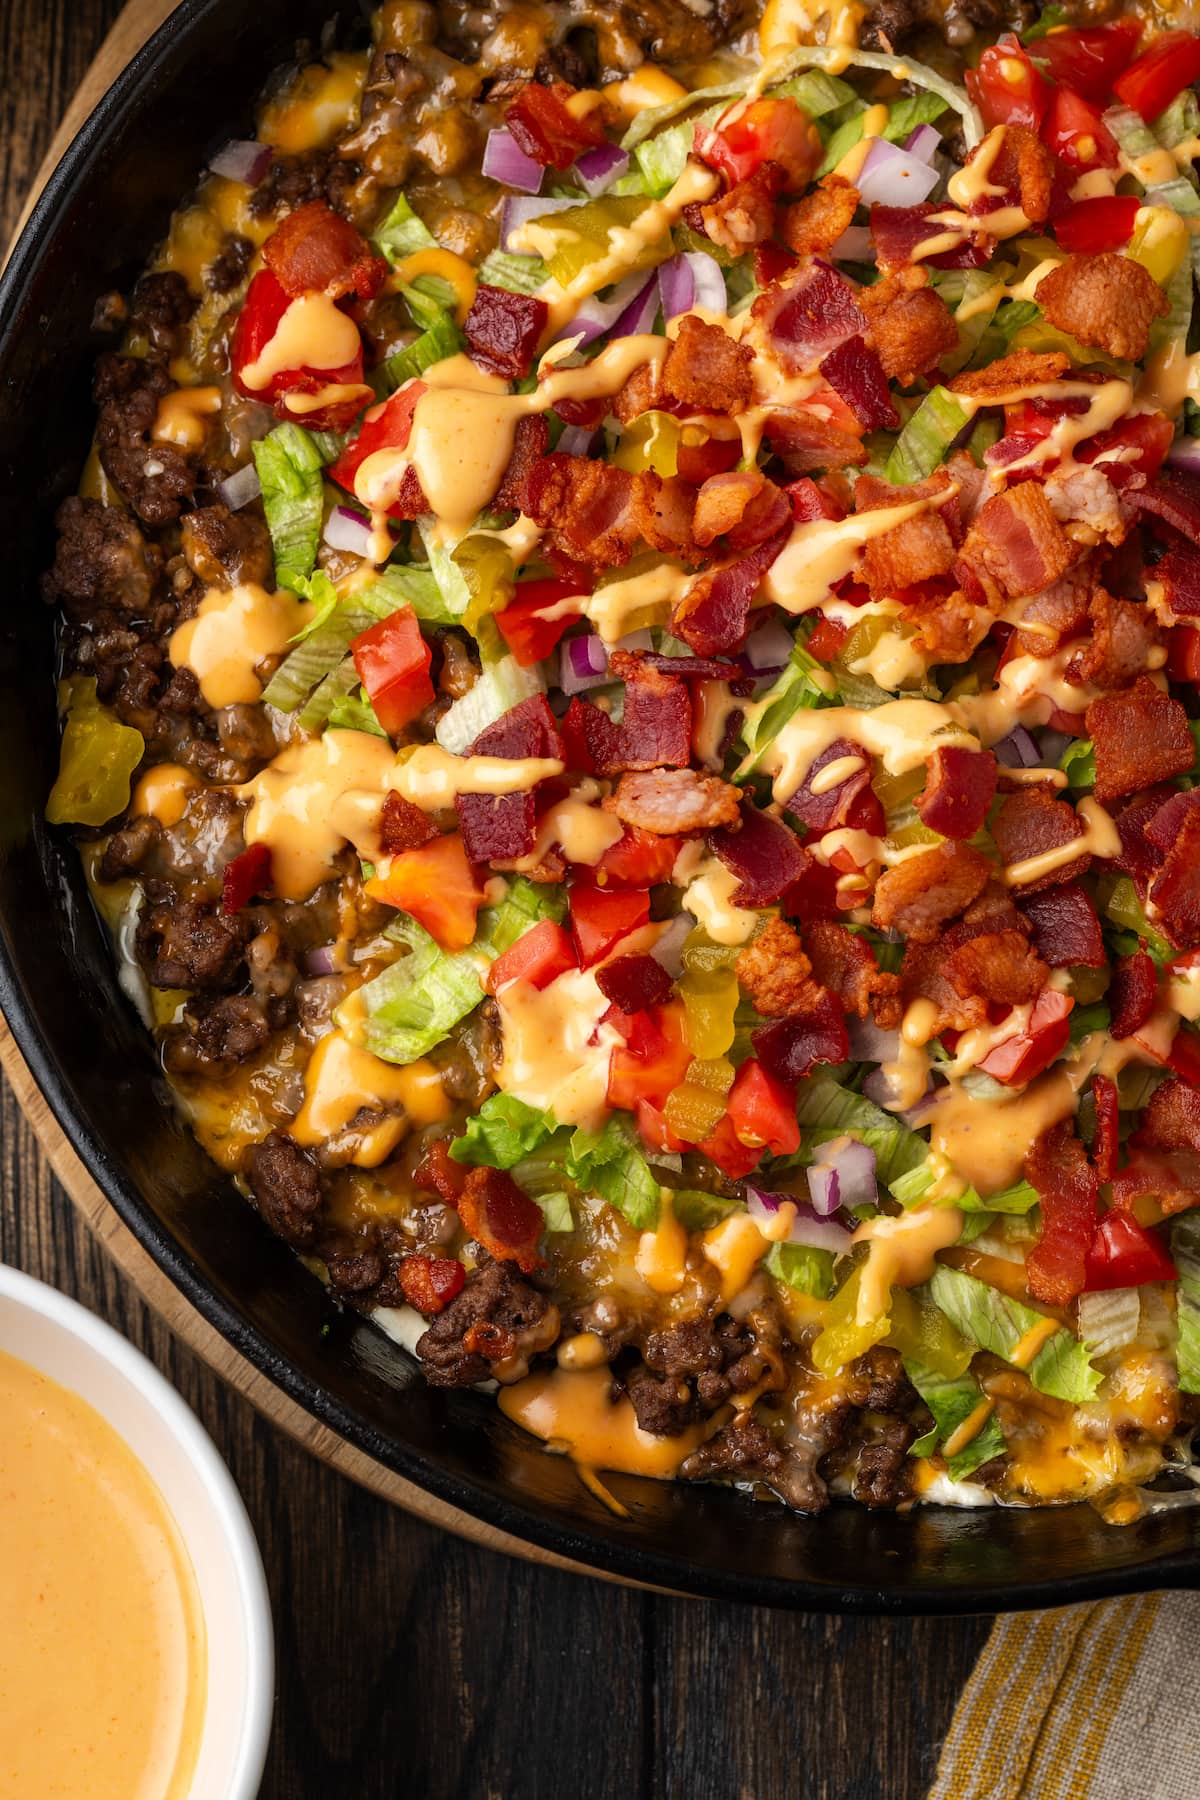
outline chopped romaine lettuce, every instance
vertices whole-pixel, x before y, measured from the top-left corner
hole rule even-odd
[[[1060,759],[1059,768],[1068,775],[1068,786],[1077,789],[1091,789],[1095,786],[1096,769],[1093,743],[1088,738],[1071,741]]]
[[[543,1212],[545,1231],[558,1234],[571,1232],[576,1228],[569,1196],[562,1189],[531,1196]]]
[[[1189,1393],[1200,1393],[1200,1216],[1193,1212],[1178,1217],[1172,1227],[1171,1248],[1178,1272],[1177,1309],[1178,1339],[1176,1353],[1180,1390]]]
[[[457,1162],[509,1170],[540,1145],[559,1128],[553,1114],[533,1107],[513,1095],[497,1091],[467,1122],[464,1133],[452,1142],[449,1154]]]
[[[374,234],[372,242],[381,254],[393,265],[418,251],[436,247],[436,239],[411,206],[402,192],[397,197],[390,211]]]
[[[476,945],[493,960],[509,948],[533,925],[545,919],[561,922],[566,912],[566,892],[562,886],[534,883],[522,876],[510,882],[505,898],[497,904],[483,909],[479,915]]]
[[[472,688],[452,704],[439,720],[435,728],[436,742],[453,754],[463,755],[483,730],[524,699],[545,691],[545,681],[538,668],[524,668],[511,656],[505,656],[484,670]]]
[[[925,479],[945,459],[952,445],[969,421],[971,413],[961,400],[943,387],[935,387],[925,397],[906,423],[889,456],[885,472],[886,479],[893,484],[907,485]]]
[[[331,703],[326,722],[330,728],[362,731],[381,737],[387,736],[378,720],[371,702],[364,689],[360,688],[356,691],[351,691],[339,697],[335,697]]]
[[[927,1454],[936,1445],[945,1445],[983,1403],[984,1397],[978,1383],[968,1374],[955,1378],[949,1378],[915,1360],[905,1357],[905,1371],[934,1418],[933,1441],[923,1453],[914,1444],[912,1454]],[[976,1434],[955,1454],[947,1459],[947,1469],[952,1479],[961,1480],[1006,1449],[1004,1436],[994,1415],[990,1413]]]
[[[626,1114],[612,1113],[601,1133],[588,1133],[579,1128],[571,1135],[565,1164],[568,1177],[583,1190],[601,1196],[638,1230],[654,1230],[660,1210],[660,1186],[641,1150],[632,1125]]]
[[[320,541],[323,513],[323,464],[319,446],[310,433],[293,423],[279,425],[252,447],[262,492],[262,499],[273,546],[277,586],[292,588],[312,575]]]
[[[326,675],[305,702],[298,715],[298,722],[303,730],[313,732],[329,721],[334,707],[345,701],[359,684],[359,675],[352,657],[346,657],[344,661]]]
[[[483,996],[478,957],[468,952],[453,954],[442,951],[428,932],[414,920],[402,913],[389,925],[388,936],[409,944],[409,953],[357,990],[357,1001],[365,1010],[365,1020],[339,1007],[334,1021],[364,1048],[385,1061],[405,1066],[424,1056],[447,1037],[452,1029],[479,1004]]]
[[[981,1198],[975,1186],[969,1185],[950,1202],[960,1210],[971,1213],[986,1212],[993,1213],[1024,1214],[1039,1202],[1038,1192],[1026,1181],[1021,1181],[1002,1191]],[[907,1208],[918,1204],[945,1172],[931,1159],[905,1172],[888,1184],[894,1199]]]
[[[960,1332],[983,1348],[1009,1362],[1027,1333],[1042,1325],[1046,1316],[1000,1292],[981,1280],[944,1265],[938,1265],[928,1287],[934,1300]],[[1060,1328],[1043,1344],[1026,1370],[1034,1386],[1043,1392],[1077,1404],[1094,1399],[1102,1378],[1090,1364],[1089,1351],[1067,1329]]]
[[[382,383],[377,392],[390,393],[424,372],[427,368],[460,352],[465,344],[462,334],[449,314],[442,315],[412,343],[388,358],[382,366]]]
[[[1139,1291],[1135,1286],[1081,1294],[1077,1304],[1079,1337],[1093,1356],[1107,1354],[1131,1342],[1138,1335],[1141,1309]]]
[[[739,1202],[735,1199],[699,1190],[684,1189],[672,1191],[671,1202],[673,1213],[689,1231],[705,1230],[721,1222],[739,1207]]]
[[[481,283],[519,293],[534,294],[549,280],[549,272],[543,260],[537,256],[512,254],[495,249],[485,257],[477,273]]]
[[[770,1274],[794,1290],[819,1299],[828,1299],[834,1290],[834,1254],[830,1251],[803,1245],[782,1242],[773,1245],[763,1263]]]
[[[802,1147],[795,1157],[780,1159],[780,1166],[805,1167],[815,1159],[818,1147],[844,1134],[863,1142],[875,1151],[877,1180],[889,1187],[909,1170],[924,1164],[929,1154],[929,1144],[900,1119],[879,1108],[859,1094],[845,1089],[827,1075],[812,1075],[799,1085],[797,1097],[797,1118],[802,1128]]]
[[[820,706],[828,701],[834,689],[833,679],[800,643],[796,643],[784,668],[772,686],[761,698],[746,709],[739,740],[747,755],[737,772],[737,779],[744,780],[753,772],[766,750],[797,711]]]

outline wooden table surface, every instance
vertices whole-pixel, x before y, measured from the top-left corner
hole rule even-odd
[[[154,1360],[198,1413],[234,1472],[259,1534],[275,1609],[280,1695],[262,1800],[532,1800],[568,1794],[583,1800],[659,1800],[918,1800],[928,1784],[958,1689],[986,1635],[987,1621],[846,1621],[644,1595],[498,1557],[412,1520],[303,1453],[176,1341],[92,1240],[53,1177],[8,1088],[0,1096],[0,1258],[54,1284],[109,1320]],[[122,0],[0,0],[0,245],[4,242],[56,124]]]

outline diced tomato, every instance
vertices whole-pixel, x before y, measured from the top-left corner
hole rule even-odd
[[[846,624],[831,619],[822,614],[805,647],[808,653],[817,660],[823,662],[832,661],[839,653],[850,634],[850,627]]]
[[[263,391],[246,388],[241,379],[241,369],[258,361],[291,303],[290,297],[276,277],[267,269],[254,276],[250,283],[235,329],[231,350],[231,364],[238,389],[248,395],[257,395]]]
[[[752,175],[764,162],[776,163],[784,172],[784,185],[788,192],[801,192],[813,176],[824,154],[820,137],[809,115],[791,98],[760,98],[743,107],[740,101],[709,126],[697,124],[693,149],[698,157],[725,176],[731,187]]]
[[[564,171],[586,150],[602,146],[606,141],[602,125],[594,113],[574,114],[568,103],[577,91],[563,81],[546,86],[528,81],[510,104],[506,116],[508,129],[520,148],[542,166]]]
[[[1092,1292],[1139,1286],[1150,1281],[1173,1281],[1177,1279],[1177,1270],[1171,1258],[1157,1237],[1143,1227],[1126,1211],[1110,1210],[1099,1222],[1086,1257],[1084,1292]]]
[[[679,838],[652,834],[626,824],[622,837],[602,854],[596,869],[612,882],[644,889],[668,880],[683,841]]]
[[[1137,196],[1112,195],[1087,198],[1074,202],[1054,219],[1053,228],[1059,245],[1070,254],[1094,254],[1122,248],[1131,238],[1141,201]]]
[[[1074,455],[1079,462],[1092,463],[1105,456],[1105,471],[1116,486],[1123,486],[1133,473],[1150,476],[1158,473],[1172,444],[1175,430],[1171,419],[1163,412],[1145,412],[1129,418],[1077,446]],[[1128,452],[1134,450],[1136,455],[1110,456],[1113,451]]]
[[[485,982],[486,991],[493,995],[518,978],[541,990],[559,976],[578,966],[570,937],[563,927],[553,920],[542,920],[526,932],[492,964]]]
[[[606,955],[621,939],[648,922],[650,902],[648,890],[627,888],[608,890],[578,881],[571,889],[569,898],[572,932],[581,965],[588,968]]]
[[[354,639],[350,647],[358,674],[373,706],[378,720],[389,735],[399,735],[436,697],[430,677],[431,651],[422,636],[417,618],[411,606],[403,605]]]
[[[1052,88],[1033,65],[1027,52],[1010,32],[982,52],[977,71],[967,70],[965,78],[969,94],[980,110],[989,129],[1001,124],[1020,124],[1037,131],[1049,103]]]
[[[776,1154],[791,1154],[799,1149],[801,1136],[796,1114],[796,1097],[794,1091],[766,1071],[758,1060],[752,1058],[741,1064],[729,1093],[727,1111],[737,1139],[749,1146],[766,1147]]]
[[[1140,22],[1126,17],[1095,28],[1053,30],[1031,47],[1029,54],[1036,63],[1044,64],[1052,80],[1098,103],[1107,102],[1116,79],[1131,61],[1141,32]]]
[[[363,462],[370,456],[384,449],[402,450],[407,446],[417,403],[426,390],[426,384],[419,381],[409,381],[380,406],[372,409],[365,416],[357,435],[327,471],[332,479],[349,492],[353,494],[355,477]]]
[[[267,845],[258,842],[234,858],[225,867],[222,878],[222,912],[226,915],[235,915],[253,898],[269,890],[272,878],[271,853]]]
[[[1200,629],[1192,625],[1185,624],[1172,627],[1168,634],[1168,673],[1172,679],[1193,684],[1200,684]]]
[[[426,1316],[436,1315],[463,1289],[466,1271],[457,1259],[411,1254],[401,1258],[398,1269],[399,1283],[407,1303]]]
[[[1058,88],[1054,93],[1042,126],[1042,140],[1056,157],[1072,171],[1080,173],[1100,168],[1118,167],[1118,149],[1115,141],[1104,124],[1099,110],[1088,101],[1066,88]]]
[[[1049,436],[1063,415],[1050,405],[1039,407],[1033,400],[1023,399],[1005,406],[1005,436],[1033,440],[1039,440]]]
[[[274,404],[281,417],[295,417],[313,429],[345,429],[362,409],[365,396],[352,396],[344,401],[306,412],[288,409],[288,396],[315,394],[330,386],[362,387],[363,379],[363,357],[361,345],[354,361],[333,369],[301,368],[277,372],[264,387],[251,387],[244,374],[257,363],[275,333],[284,314],[293,301],[271,270],[265,268],[253,278],[234,331],[230,354],[235,386],[245,396]]]
[[[557,617],[543,618],[541,612],[581,593],[578,584],[569,580],[545,578],[519,582],[511,603],[496,615],[496,624],[519,665],[529,667],[548,656],[568,628],[582,617],[581,612],[569,612]]]
[[[1113,82],[1113,91],[1117,98],[1147,121],[1157,118],[1183,89],[1200,78],[1200,38],[1185,30],[1174,30],[1154,36],[1148,49]]]
[[[456,832],[442,836],[425,846],[404,852],[393,858],[386,876],[375,876],[366,884],[367,896],[407,913],[419,922],[445,951],[459,951],[471,943],[475,935],[477,913],[485,898],[483,888],[467,856],[461,835]]]
[[[751,1172],[763,1155],[763,1146],[745,1145],[738,1136],[731,1118],[727,1114],[720,1121],[712,1133],[696,1145],[697,1149],[732,1179],[740,1179]]]
[[[636,1016],[637,1023],[627,1044],[614,1046],[610,1056],[607,1096],[609,1106],[636,1112],[643,1101],[661,1111],[670,1092],[684,1080],[693,1058],[686,1034],[684,1010],[681,1002],[674,1001]]]
[[[1173,1072],[1195,1085],[1200,1085],[1200,1036],[1181,1025],[1176,1033],[1165,1061]]]
[[[982,1070],[1005,1085],[1016,1086],[1026,1084],[1050,1065],[1065,1047],[1069,1039],[1069,1016],[1075,1001],[1053,988],[1044,988],[1036,1000],[1026,1029],[1000,1042],[979,1064]]]
[[[379,292],[388,273],[387,261],[373,253],[362,234],[323,200],[310,201],[286,216],[262,246],[263,261],[290,297],[296,298],[307,292],[324,293],[336,300],[353,293],[365,302]]]

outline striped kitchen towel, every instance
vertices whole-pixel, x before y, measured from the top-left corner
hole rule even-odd
[[[1152,1594],[1043,1612],[1011,1615],[998,1621],[958,1703],[928,1800],[1197,1800],[1200,1795],[1200,1731],[1197,1726],[1197,1695],[1200,1691],[1200,1595]]]

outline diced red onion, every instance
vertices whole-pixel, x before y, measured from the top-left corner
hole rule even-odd
[[[792,634],[782,620],[776,616],[756,628],[748,637],[745,644],[745,654],[752,669],[759,672],[769,669],[780,669],[786,665],[793,647]]]
[[[603,301],[594,295],[585,300],[572,320],[556,334],[556,340],[579,338],[581,348],[590,344],[609,330],[646,286],[653,283],[654,276],[647,278],[642,272],[636,272],[615,286],[608,301]]]
[[[255,464],[251,462],[218,484],[217,492],[221,500],[231,512],[238,510],[260,496],[262,489]]]
[[[941,136],[931,124],[924,123],[914,128],[905,142],[903,148],[905,152],[927,163],[932,164],[933,158],[941,143]]]
[[[818,1217],[811,1207],[791,1194],[775,1193],[747,1184],[747,1214],[761,1225],[768,1225],[774,1222],[782,1205],[787,1202],[795,1206],[797,1211],[786,1241],[829,1250],[836,1255],[844,1254],[851,1248],[851,1232],[827,1218]]]
[[[682,911],[668,922],[649,954],[662,965],[673,978],[678,978],[682,971],[682,946],[695,927],[696,922],[690,913]]]
[[[808,1192],[813,1209],[820,1218],[829,1218],[838,1211],[841,1205],[840,1181],[839,1172],[830,1164],[816,1162],[807,1170]]]
[[[580,203],[567,199],[557,199],[508,196],[504,202],[501,215],[500,241],[502,250],[512,254],[534,254],[529,251],[519,248],[511,242],[512,234],[529,222],[572,207]]]
[[[308,951],[304,954],[303,961],[306,973],[312,976],[326,976],[334,973],[334,963],[335,945],[329,944]]]
[[[488,133],[482,161],[482,172],[485,176],[503,183],[523,194],[536,195],[540,192],[544,171],[541,165],[523,151],[506,128],[495,128]]]
[[[589,454],[596,437],[596,432],[580,426],[568,426],[563,429],[557,444],[557,450],[565,455],[580,456]]]
[[[614,339],[649,332],[652,328],[659,309],[659,294],[656,280],[652,277],[647,278],[641,291],[630,302],[611,327],[610,337]]]
[[[1022,726],[1018,726],[993,746],[994,755],[1001,765],[1008,768],[1028,768],[1040,766],[1040,751],[1030,732]]]
[[[332,510],[324,530],[324,542],[331,548],[364,557],[368,554],[371,536],[370,520],[347,506],[339,505]]]
[[[1184,436],[1175,441],[1167,455],[1166,461],[1169,465],[1200,473],[1200,438]]]
[[[590,198],[596,198],[602,194],[629,169],[630,156],[617,145],[609,143],[590,150],[577,160],[574,172]]]
[[[887,1030],[879,1027],[870,1020],[862,1020],[852,1017],[847,1020],[847,1026],[851,1058],[857,1061],[869,1061],[875,1063],[894,1062],[899,1056],[900,1039],[898,1030]]]
[[[866,263],[874,260],[874,246],[869,226],[851,226],[846,229],[842,235],[831,247],[827,255],[834,261],[845,261]]]
[[[564,639],[560,647],[560,664],[559,685],[565,694],[574,695],[603,684],[608,680],[608,654],[602,640],[592,633]]]
[[[832,1175],[837,1197],[836,1204],[849,1208],[875,1203],[878,1198],[875,1152],[871,1147],[850,1136],[844,1136],[826,1143],[822,1148],[820,1160],[808,1170],[810,1194],[816,1212],[824,1214],[814,1190],[814,1176],[819,1169]]]
[[[626,634],[618,640],[614,648],[629,652],[637,652],[641,651],[650,652],[654,649],[652,636],[648,628],[640,628],[635,631]]]
[[[274,155],[271,146],[252,141],[233,140],[209,160],[208,168],[212,173],[225,178],[242,182],[252,187],[257,186],[266,174]]]
[[[728,300],[724,277],[719,265],[711,255],[703,252],[679,253],[658,268],[658,284],[665,321],[696,308],[724,313]]]
[[[681,252],[660,265],[658,271],[658,282],[664,320],[668,322],[675,317],[690,310],[694,295],[694,278],[686,258]]]
[[[881,138],[872,141],[856,183],[863,204],[903,207],[919,204],[928,198],[940,179],[939,173],[924,161]]]

